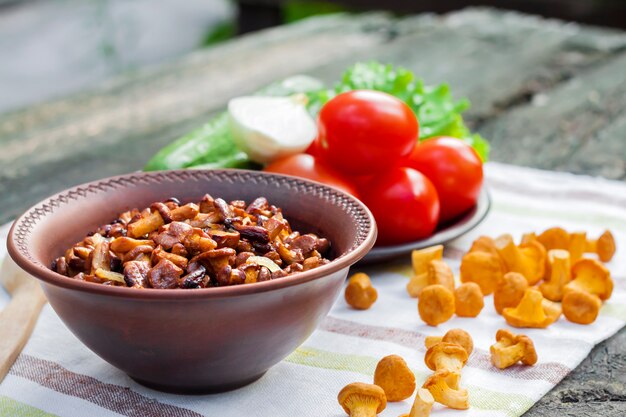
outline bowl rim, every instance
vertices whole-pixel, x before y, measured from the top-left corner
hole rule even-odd
[[[304,185],[312,185],[317,189],[333,192],[346,199],[366,216],[370,226],[366,226],[366,235],[362,242],[326,265],[278,279],[251,284],[195,289],[138,289],[110,286],[75,280],[55,272],[41,263],[33,260],[35,256],[28,256],[16,246],[16,229],[33,213],[41,213],[42,207],[71,192],[87,188],[99,188],[102,184],[127,179],[133,176],[145,177],[156,176],[183,176],[191,170],[179,169],[161,171],[135,172],[99,179],[67,188],[40,201],[29,208],[15,220],[10,229],[7,238],[8,253],[18,266],[37,279],[53,286],[79,291],[109,296],[142,300],[172,300],[203,299],[233,297],[275,290],[301,284],[324,277],[349,267],[365,256],[374,245],[377,235],[377,227],[372,213],[360,200],[335,187],[295,176],[242,169],[224,169],[192,170],[196,173],[209,172],[215,175],[223,175],[250,174],[287,180]]]

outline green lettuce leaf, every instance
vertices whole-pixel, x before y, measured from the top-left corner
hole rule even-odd
[[[432,137],[441,136],[449,136],[461,139],[472,146],[484,161],[488,160],[489,150],[489,143],[478,134],[472,134],[463,121],[462,113],[468,109],[470,105],[467,99],[454,100],[447,84],[441,84],[437,86],[425,86],[422,80],[416,79],[412,72],[400,66],[386,65],[376,62],[357,63],[345,72],[340,82],[333,89],[324,89],[308,93],[309,101],[309,109],[313,114],[317,114],[323,105],[334,96],[347,91],[363,89],[382,91],[398,98],[407,103],[415,113],[420,123],[420,139],[425,140]]]

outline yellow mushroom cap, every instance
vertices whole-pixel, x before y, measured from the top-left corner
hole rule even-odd
[[[520,251],[527,260],[528,275],[526,277],[530,284],[533,285],[540,281],[544,277],[547,258],[547,252],[544,246],[538,241],[531,241],[520,245]]]
[[[502,369],[506,368],[520,361],[526,365],[534,365],[537,361],[538,357],[533,343],[531,339],[524,335],[516,335],[506,329],[499,329],[496,334],[496,343],[490,347],[491,357],[491,361],[497,368]]]
[[[498,314],[502,314],[503,309],[507,307],[514,307],[518,305],[522,298],[526,289],[528,288],[528,282],[524,276],[516,272],[510,272],[505,274],[502,280],[498,283],[494,292],[494,305]]]
[[[413,250],[411,256],[414,275],[419,275],[424,274],[428,272],[428,263],[432,260],[441,260],[443,257],[443,245],[436,245],[431,247],[415,250]]]
[[[477,251],[471,252],[464,255],[461,261],[460,270],[460,278],[462,282],[474,282],[479,285],[483,294],[488,295],[492,293],[497,283],[502,277],[505,272],[502,265],[502,261],[498,255],[488,252]]]
[[[474,240],[468,252],[484,252],[491,253],[497,256],[497,251],[495,247],[495,243],[494,239],[488,236],[481,236]]]
[[[387,400],[391,402],[401,401],[411,396],[415,390],[416,384],[414,375],[402,357],[395,355],[390,355],[381,359],[377,365],[374,376],[374,384],[381,387],[385,392]]]
[[[569,252],[571,261],[576,261],[582,257],[586,250],[587,244],[587,234],[583,230],[578,232],[572,232],[570,235],[570,241],[568,251]]]
[[[448,370],[440,370],[431,375],[424,383],[423,388],[428,390],[436,401],[448,407],[456,409],[469,409],[469,398],[467,390],[457,387],[461,375],[457,372],[452,372]]]
[[[441,260],[431,260],[428,264],[427,282],[429,286],[430,285],[439,284],[444,286],[453,292],[455,287],[454,276],[452,270],[448,264]]]
[[[406,286],[407,293],[413,298],[417,298],[421,290],[428,285],[428,272],[420,275],[413,275],[409,280]]]
[[[432,336],[426,336],[425,341],[424,340],[426,349],[428,349],[435,345],[436,344],[441,342],[443,338],[442,336],[434,336],[430,335]]]
[[[458,328],[449,330],[443,337],[441,341],[450,343],[454,343],[461,346],[466,350],[468,356],[472,354],[473,348],[473,342],[472,338],[470,334],[464,330]]]
[[[610,276],[610,271],[604,265],[595,259],[583,258],[573,264],[571,269],[573,280],[565,286],[565,291],[571,290],[575,289],[588,292],[596,295],[602,300],[610,299],[613,289],[613,282]]]
[[[429,325],[435,326],[449,320],[455,312],[455,302],[453,292],[441,285],[437,284],[435,285],[430,285],[422,289],[419,295],[418,302],[418,311],[422,320]]]
[[[355,382],[344,387],[338,394],[338,402],[349,416],[358,409],[368,410],[373,410],[377,414],[383,411],[386,407],[387,402],[384,390],[377,385]],[[368,414],[361,414],[365,416]]]
[[[467,282],[462,284],[454,290],[456,314],[461,317],[474,317],[478,316],[484,306],[484,301],[480,286],[473,282]]]
[[[571,280],[570,254],[568,251],[559,249],[553,249],[548,252],[548,259],[550,266],[550,275],[548,280],[540,284],[539,288],[544,297],[552,301],[562,301],[564,286]]]
[[[596,252],[599,258],[603,262],[609,262],[615,254],[616,248],[614,237],[610,231],[606,230],[598,239],[596,245]]]
[[[563,249],[567,250],[569,248],[570,240],[570,235],[567,231],[562,228],[558,227],[554,227],[546,230],[537,237],[537,240],[543,245],[546,250],[559,249]]]
[[[503,315],[508,324],[515,327],[545,328],[556,320],[560,315],[560,311],[555,304],[544,304],[544,299],[541,293],[537,289],[528,288],[525,292],[518,306],[514,308],[503,308]],[[548,307],[547,312],[544,306]]]
[[[575,290],[570,290],[564,296],[562,302],[562,307],[563,313],[567,320],[580,324],[592,324],[596,319],[602,306],[602,302],[598,296],[583,291]]]
[[[468,359],[468,352],[461,346],[454,343],[444,342],[440,342],[429,348],[426,353],[424,360],[429,369],[436,371],[442,369],[448,369],[452,371],[460,370],[466,363]]]
[[[508,233],[499,237],[495,241],[496,247],[506,266],[508,271],[521,273],[527,280],[530,285],[533,285],[542,278],[545,272],[545,263],[546,261],[545,250],[539,242],[535,241],[530,241],[526,243],[521,247],[517,247],[514,243],[512,236]]]
[[[375,303],[378,295],[376,289],[371,284],[369,276],[363,273],[356,273],[348,280],[348,284],[346,287],[344,295],[346,302],[353,308],[362,310],[370,308]]]

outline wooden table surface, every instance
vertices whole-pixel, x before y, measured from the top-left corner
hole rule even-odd
[[[0,223],[7,222],[43,197],[75,184],[140,169],[153,153],[175,138],[197,126],[223,107],[229,98],[251,92],[271,82],[296,73],[307,73],[332,83],[354,61],[376,59],[409,67],[430,83],[449,82],[456,97],[468,97],[473,105],[467,116],[475,129],[491,140],[493,160],[548,169],[598,175],[620,180],[626,180],[626,34],[488,9],[471,9],[443,16],[422,15],[397,19],[385,14],[322,17],[246,36],[212,49],[198,52],[166,66],[120,77],[87,93],[0,116]],[[626,416],[626,330],[622,332],[594,349],[591,355],[571,374],[528,412],[527,416]]]

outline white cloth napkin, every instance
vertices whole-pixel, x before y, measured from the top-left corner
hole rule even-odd
[[[423,324],[417,315],[416,302],[405,291],[411,261],[388,263],[366,269],[379,293],[377,303],[366,312],[349,309],[341,296],[320,327],[302,346],[258,381],[244,388],[223,394],[192,396],[165,394],[141,386],[88,350],[68,330],[48,304],[44,309],[31,339],[0,387],[0,414],[27,416],[57,415],[62,416],[205,416],[236,417],[247,415],[274,417],[309,416],[313,417],[345,415],[336,400],[337,393],[346,384],[356,381],[371,382],[377,361],[385,355],[397,354],[405,358],[420,384],[430,373],[423,360],[425,351],[423,342],[426,335],[442,335],[448,329],[461,327],[474,337],[475,350],[463,372],[461,384],[469,389],[471,406],[467,411],[450,410],[438,405],[433,409],[433,416],[520,416],[582,361],[594,346],[617,332],[626,323],[626,262],[620,255],[626,243],[626,184],[602,179],[488,163],[486,167],[487,182],[493,199],[493,207],[486,220],[469,234],[446,245],[445,258],[457,273],[461,255],[478,235],[494,236],[507,232],[519,238],[523,232],[543,230],[558,225],[570,230],[586,230],[590,236],[597,236],[606,228],[611,229],[617,239],[618,253],[609,265],[615,284],[613,296],[604,306],[597,322],[587,326],[573,324],[562,318],[547,329],[513,329],[531,336],[538,351],[539,361],[534,367],[517,366],[504,371],[493,368],[489,361],[489,346],[494,343],[496,330],[508,326],[494,311],[492,296],[486,297],[484,309],[476,319],[454,318],[436,328]],[[390,404],[381,416],[395,417],[410,410],[412,399]],[[4,256],[7,224],[0,231],[0,256]],[[0,308],[9,301],[7,294],[0,292]]]

